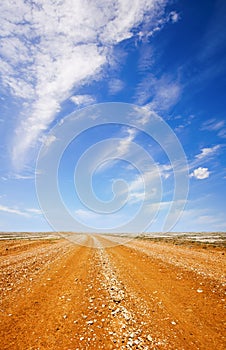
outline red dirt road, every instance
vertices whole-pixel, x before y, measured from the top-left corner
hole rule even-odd
[[[206,250],[201,246],[189,244],[177,245],[170,243],[135,240],[123,245],[108,248],[109,240],[100,236],[84,236],[82,238],[86,246],[81,246],[63,239],[36,241],[17,240],[0,242],[1,289],[0,312],[0,349],[20,350],[57,349],[69,350],[84,349],[190,349],[222,350],[226,348],[225,335],[225,261],[224,248],[208,246]]]

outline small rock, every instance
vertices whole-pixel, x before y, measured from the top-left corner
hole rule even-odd
[[[147,335],[147,340],[151,342],[153,340],[151,336],[149,335]]]
[[[90,325],[91,325],[95,322],[92,320],[85,322]]]

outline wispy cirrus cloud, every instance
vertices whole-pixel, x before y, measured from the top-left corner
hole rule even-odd
[[[0,212],[4,212],[12,214],[14,214],[27,217],[29,216],[28,213],[19,209],[15,208],[7,207],[9,206],[0,205]]]
[[[30,217],[34,215],[42,215],[42,214],[41,210],[36,208],[32,208],[20,209],[16,207],[11,207],[3,205],[0,205],[0,212],[4,212],[6,213],[20,215],[18,216]]]
[[[26,211],[32,214],[38,215],[42,215],[43,214],[41,210],[36,208],[29,208],[27,209],[26,210]]]
[[[175,132],[180,133],[185,129],[190,126],[195,118],[196,117],[192,114],[190,115],[185,118],[183,118],[183,117],[179,115],[179,116],[174,117],[174,120],[179,120],[180,122],[180,124],[175,128]]]
[[[139,32],[139,39],[145,41],[146,41],[151,37],[161,30],[166,24],[170,22],[173,23],[177,23],[180,19],[180,15],[179,13],[175,11],[171,11],[171,12],[166,15],[167,16],[162,16],[162,17],[156,20],[155,24],[151,30],[150,29],[150,28],[145,30],[145,28]]]
[[[142,0],[138,1],[120,0],[116,2],[101,0],[91,2],[79,0],[72,4],[70,0],[54,3],[49,0],[37,2],[30,2],[23,0],[19,0],[12,5],[8,2],[1,2],[0,7],[1,21],[2,25],[0,30],[1,42],[0,72],[2,79],[2,88],[8,89],[13,97],[18,101],[21,108],[18,114],[18,122],[12,144],[12,150],[11,155],[14,166],[18,168],[23,166],[28,151],[36,142],[54,120],[61,107],[62,102],[70,98],[73,87],[77,91],[80,86],[91,80],[100,78],[104,67],[111,59],[112,47],[122,41],[135,35],[133,29],[146,19],[149,26],[153,26],[165,7],[167,0]]]
[[[196,154],[194,159],[190,162],[189,166],[192,172],[190,174],[191,179],[193,177],[200,180],[205,179],[209,177],[211,173],[208,167],[199,166],[208,163],[218,152],[221,148],[221,146],[219,145],[214,145],[216,146],[209,147],[205,147],[201,149],[200,153]]]
[[[218,131],[225,125],[225,121],[223,120],[210,119],[206,121],[205,121],[202,126],[201,129],[202,130],[214,131]]]
[[[108,144],[108,147],[106,148],[101,149],[100,154],[99,154],[95,156],[105,159],[107,159],[98,167],[97,172],[99,173],[108,170],[113,166],[121,159],[125,159],[123,158],[129,155],[127,154],[131,154],[131,150],[136,137],[138,132],[135,128],[130,128],[128,127],[123,130],[120,134],[121,138],[113,139],[113,142]],[[114,162],[111,161],[114,160]]]
[[[170,77],[164,76],[164,75],[160,78],[156,78],[153,74],[149,74],[141,81],[136,90],[135,99],[136,103],[148,106],[149,109],[156,111],[161,111],[166,110],[176,103],[178,100],[182,91],[182,87],[180,83],[176,80]]]
[[[206,147],[202,148],[200,153],[195,156],[195,157],[197,160],[201,160],[214,156],[219,149],[220,149],[220,145],[216,145],[212,147]]]
[[[131,144],[135,139],[137,134],[137,130],[136,129],[128,128],[127,131],[127,136],[126,136],[120,140],[116,148],[116,155],[118,158],[122,157],[129,152],[129,151]]]
[[[215,119],[210,119],[204,122],[201,128],[201,130],[207,130],[212,132],[216,132],[218,136],[222,138],[226,138],[226,128],[225,121],[223,120],[218,120],[214,118]]]
[[[123,81],[119,79],[111,79],[109,82],[108,87],[109,85],[109,93],[110,95],[114,95],[121,91],[121,89],[122,91],[125,85]]]
[[[91,104],[95,102],[96,101],[94,97],[90,95],[84,94],[86,95],[75,95],[70,98],[71,101],[76,105],[80,107],[83,106]]]
[[[25,173],[10,173],[5,175],[1,177],[1,180],[5,181],[12,180],[34,180],[34,174],[23,172]]]
[[[127,183],[129,194],[129,201],[130,205],[137,203],[148,202],[153,203],[161,201],[160,195],[161,189],[161,184],[162,180],[166,180],[173,174],[173,170],[172,165],[168,164],[158,164],[158,166],[148,166],[149,169],[144,171],[140,174],[135,175],[132,179],[128,180]]]

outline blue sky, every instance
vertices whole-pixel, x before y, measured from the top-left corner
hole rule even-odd
[[[53,221],[48,223],[39,204],[35,180],[38,173],[36,162],[41,147],[48,149],[57,137],[49,133],[54,127],[63,125],[65,118],[85,107],[111,102],[119,102],[138,106],[139,111],[147,111],[144,129],[153,116],[162,118],[181,143],[187,159],[189,189],[187,199],[183,198],[184,209],[180,208],[180,219],[173,224],[171,231],[226,231],[226,225],[226,165],[225,161],[226,133],[226,37],[225,33],[226,13],[226,4],[224,0],[187,0],[178,1],[168,0],[69,1],[33,1],[18,0],[10,2],[3,1],[0,5],[0,99],[0,231],[47,231],[58,228]],[[127,125],[109,124],[89,129],[90,117],[85,112],[83,122],[87,124],[87,130],[70,142],[60,160],[57,174],[60,196],[70,215],[93,231],[117,229],[134,218],[133,230],[161,231],[174,197],[175,173],[166,150],[146,133]],[[99,201],[113,212],[101,213],[96,202],[82,203],[78,191],[85,193],[88,185]],[[150,219],[149,225],[143,227],[137,214],[144,202],[144,216]],[[114,194],[122,206],[113,211]],[[81,171],[76,175],[76,169],[81,159],[85,162]],[[75,224],[68,228],[75,230],[80,226]],[[138,112],[138,118],[142,122],[142,113]],[[174,148],[174,142],[168,148]],[[86,173],[84,169],[93,169]],[[52,193],[47,191],[50,199]],[[85,182],[91,179],[91,184]]]

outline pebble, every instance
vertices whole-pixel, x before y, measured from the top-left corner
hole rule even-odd
[[[149,335],[147,335],[147,340],[151,342],[153,340],[151,336]]]
[[[91,325],[95,322],[92,320],[85,322],[90,325]]]

